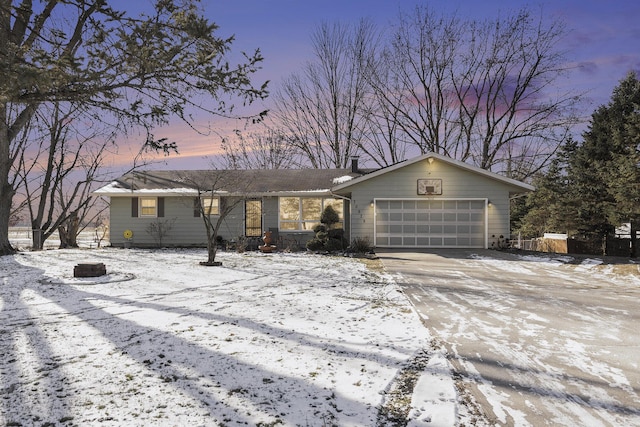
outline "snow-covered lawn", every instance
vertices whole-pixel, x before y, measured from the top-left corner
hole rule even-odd
[[[154,250],[83,249],[25,252],[0,258],[0,425],[61,425],[98,426],[149,425],[212,426],[216,425],[359,426],[387,425],[379,418],[400,375],[420,354],[431,353],[431,337],[391,278],[355,259],[302,254],[219,253],[223,267],[202,267],[197,263],[207,259],[204,250]],[[422,402],[432,403],[412,412],[416,418],[446,425],[455,422],[455,394],[446,394],[453,388],[444,359],[434,357],[430,375],[432,386],[423,386]],[[73,277],[74,264],[103,261],[109,274],[100,278],[78,279]],[[434,393],[433,400],[423,394]]]

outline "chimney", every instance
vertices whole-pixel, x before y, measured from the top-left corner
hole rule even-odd
[[[354,156],[351,156],[351,173],[359,173],[358,168],[358,162],[359,156]]]

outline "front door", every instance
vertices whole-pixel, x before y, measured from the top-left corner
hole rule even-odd
[[[262,201],[253,199],[251,200],[245,200],[245,237],[260,237],[262,234]]]

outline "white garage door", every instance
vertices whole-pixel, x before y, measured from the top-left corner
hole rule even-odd
[[[486,200],[416,200],[412,199],[404,200],[384,200],[376,199],[375,204],[375,246],[381,247],[465,248],[484,248],[486,239],[486,217],[485,210]]]

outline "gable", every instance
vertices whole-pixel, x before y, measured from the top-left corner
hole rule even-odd
[[[430,153],[379,170],[333,187],[332,191],[338,193],[346,193],[354,190],[354,187],[387,187],[390,193],[401,191],[403,195],[398,194],[398,197],[406,197],[410,194],[417,195],[434,195],[446,197],[448,192],[450,196],[460,197],[465,193],[477,193],[474,189],[478,190],[489,187],[497,187],[511,193],[521,193],[535,190],[533,186],[460,162],[438,154]]]

